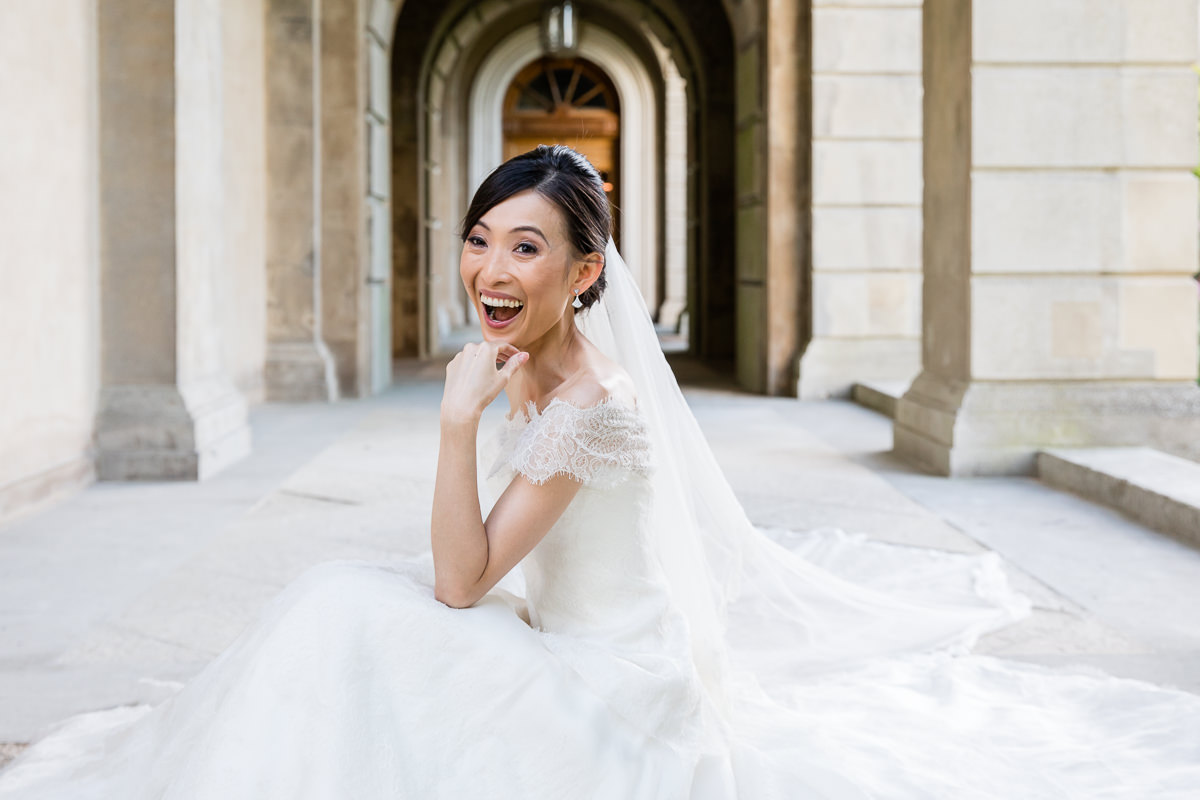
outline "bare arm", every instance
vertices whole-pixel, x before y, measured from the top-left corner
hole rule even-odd
[[[451,607],[467,607],[478,601],[540,541],[563,513],[582,485],[579,481],[568,476],[558,476],[536,486],[523,476],[516,476],[501,496],[484,522],[478,502],[474,430],[450,429],[443,425],[434,500],[432,539],[435,573],[435,597]]]
[[[435,572],[435,598],[452,607],[467,607],[478,601],[544,537],[578,491],[582,483],[567,476],[559,476],[537,486],[519,475],[502,494],[485,523],[478,500],[476,446],[479,419],[484,408],[494,399],[524,359],[512,347],[510,353],[488,344],[469,346],[453,360],[447,370],[447,383],[442,407],[441,436],[431,524],[431,542]],[[496,357],[509,358],[501,370],[495,368]]]

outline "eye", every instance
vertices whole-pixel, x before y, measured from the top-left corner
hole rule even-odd
[[[532,243],[523,241],[517,245],[517,252],[518,252],[524,255],[535,255],[538,251],[537,247]]]
[[[471,234],[466,238],[467,243],[474,247],[480,248],[486,246],[486,243],[482,237],[476,234]]]

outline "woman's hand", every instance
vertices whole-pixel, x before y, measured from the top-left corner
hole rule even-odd
[[[528,359],[528,354],[507,343],[486,342],[467,344],[462,351],[455,355],[447,367],[444,393],[441,408],[442,423],[463,424],[476,424],[484,410],[505,387],[512,376]]]

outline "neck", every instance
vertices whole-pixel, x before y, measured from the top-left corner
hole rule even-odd
[[[531,400],[540,406],[542,399],[549,395],[577,370],[581,340],[572,313],[567,313],[545,334],[525,348],[530,357],[528,362],[521,368],[507,386],[506,393],[513,407],[520,407]]]

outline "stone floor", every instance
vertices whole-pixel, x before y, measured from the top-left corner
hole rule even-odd
[[[268,598],[309,565],[333,558],[393,559],[425,549],[436,453],[440,365],[405,365],[395,387],[378,397],[330,405],[263,405],[253,409],[254,455],[204,483],[97,484],[57,505],[0,525],[0,744],[0,764],[53,723],[77,711],[163,698],[231,642]],[[748,396],[723,387],[712,375],[683,363],[681,369],[694,384],[685,392],[732,484],[756,523],[799,529],[833,526],[891,542],[959,551],[995,550],[1004,560],[1012,581],[1035,601],[1032,618],[983,639],[978,651],[1047,664],[1084,663],[1115,674],[1200,690],[1200,551],[1141,526],[1118,513],[1024,478],[950,480],[924,475],[889,455],[892,428],[884,416],[843,401],[809,402]],[[485,428],[504,412],[499,403],[489,410]]]

